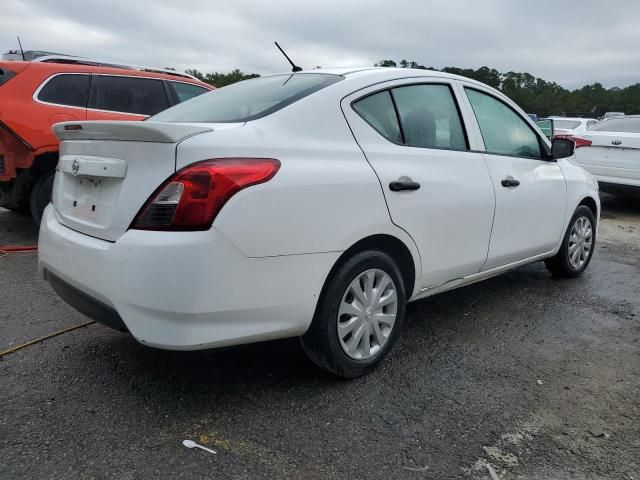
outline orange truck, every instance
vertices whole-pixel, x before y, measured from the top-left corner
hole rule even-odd
[[[58,142],[51,128],[53,124],[64,121],[87,120],[142,120],[167,108],[215,88],[189,75],[168,69],[159,69],[111,63],[61,55],[45,55],[30,61],[0,61],[0,206],[16,211],[31,214],[38,223],[45,207],[50,201],[55,171],[58,161]]]

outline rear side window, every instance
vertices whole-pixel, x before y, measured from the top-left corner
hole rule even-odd
[[[485,146],[486,153],[534,158],[543,158],[538,137],[528,123],[506,104],[490,95],[473,89],[465,88],[466,92],[478,122]]]
[[[74,74],[61,74],[50,79],[38,93],[37,99],[44,102],[61,105],[86,108],[89,94],[90,77],[88,75]]]
[[[640,117],[628,117],[624,118],[615,118],[602,121],[591,130],[598,131],[604,131],[626,133],[640,133]]]
[[[125,113],[145,115],[153,115],[167,108],[169,104],[164,85],[162,80],[128,77],[94,75],[92,79],[89,108]]]
[[[299,73],[264,77],[242,81],[213,91],[193,101],[181,103],[154,117],[149,120],[161,122],[231,123],[249,121],[269,115],[311,94],[342,80],[343,76],[328,74]]]
[[[554,128],[567,129],[574,129],[578,128],[581,124],[581,122],[579,121],[557,119],[553,118],[554,124]]]
[[[449,86],[436,84],[430,85],[423,84],[394,88],[392,92],[398,112],[404,137],[404,143],[408,146],[430,148],[438,148],[460,150],[466,150],[468,147],[461,120],[453,95]]]
[[[200,95],[208,92],[209,90],[205,88],[191,84],[179,82],[174,82],[169,82],[175,93],[177,99],[179,103],[180,103]]]
[[[6,82],[14,76],[15,76],[15,73],[5,68],[0,68],[0,85],[4,84]]]
[[[379,133],[389,140],[395,143],[402,143],[402,137],[396,112],[393,103],[390,92],[386,89],[385,91],[370,95],[354,103],[353,107],[356,112]]]

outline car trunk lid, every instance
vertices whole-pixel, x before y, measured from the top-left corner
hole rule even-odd
[[[599,131],[586,133],[579,136],[591,142],[591,146],[579,148],[576,153],[579,162],[588,165],[605,165],[610,167],[619,168],[632,169],[636,170],[640,168],[640,134],[636,133],[624,133]]]
[[[160,184],[176,170],[176,146],[183,140],[189,137],[214,130],[213,126],[178,124],[167,124],[152,122],[97,121],[59,123],[54,126],[54,131],[61,141],[58,170],[54,184],[52,201],[57,219],[66,226],[87,235],[114,242],[126,232],[139,209]]]

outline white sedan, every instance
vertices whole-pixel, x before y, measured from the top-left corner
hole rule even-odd
[[[589,118],[569,117],[548,117],[553,120],[554,137],[565,137],[584,134],[583,133],[597,126],[601,122],[597,120]]]
[[[39,271],[68,303],[102,323],[131,333],[140,343],[164,349],[191,350],[297,336],[313,362],[340,376],[353,377],[369,372],[392,347],[401,333],[406,303],[485,279],[527,263],[544,260],[552,273],[573,278],[584,271],[593,255],[600,208],[596,180],[571,162],[573,142],[561,139],[550,144],[522,110],[498,91],[472,80],[433,71],[380,68],[319,70],[257,78],[225,87],[178,105],[143,122],[66,122],[53,127],[62,142],[52,201],[43,217],[39,240]]]
[[[600,183],[602,189],[617,193],[625,189],[630,190],[640,191],[640,116],[627,116],[619,118],[615,118],[602,122],[593,129],[573,138],[576,143],[576,162],[595,176]]]

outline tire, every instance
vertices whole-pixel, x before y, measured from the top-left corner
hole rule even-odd
[[[583,205],[577,208],[570,221],[561,246],[559,252],[554,256],[544,261],[547,268],[552,274],[564,277],[571,278],[576,277],[583,273],[589,264],[594,252],[596,243],[596,223],[592,210]],[[586,234],[581,231],[591,232]],[[588,245],[588,252],[585,251]],[[572,253],[577,250],[577,254]]]
[[[302,347],[311,361],[320,367],[340,377],[353,378],[368,374],[386,356],[400,336],[404,321],[406,302],[405,288],[399,268],[390,256],[378,250],[368,250],[357,253],[340,265],[328,279],[322,293],[310,328],[301,339]],[[356,296],[356,291],[365,296]],[[367,354],[367,340],[370,348]]]
[[[31,214],[35,222],[39,225],[41,220],[44,209],[50,203],[51,199],[55,172],[44,173],[35,183],[30,194],[30,206]]]

